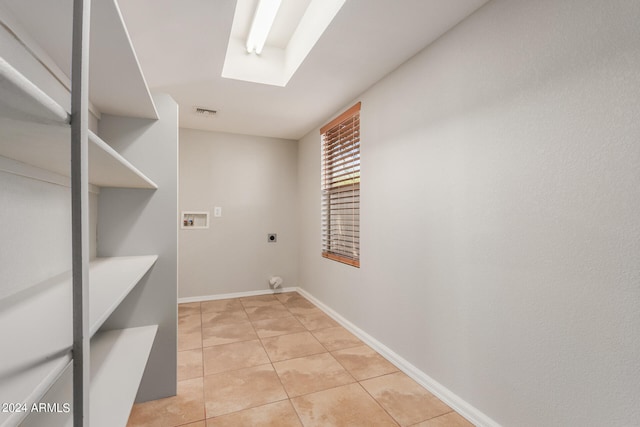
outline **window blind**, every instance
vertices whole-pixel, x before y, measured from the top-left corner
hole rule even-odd
[[[354,266],[359,267],[359,206],[360,182],[360,102],[352,107],[320,129],[322,137],[322,256],[331,259]]]

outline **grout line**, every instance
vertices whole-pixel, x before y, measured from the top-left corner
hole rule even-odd
[[[226,374],[243,370],[255,368],[272,364],[271,362],[267,362],[265,363],[261,363],[257,365],[248,366],[235,369],[227,370],[210,374],[205,374],[202,378],[215,376],[217,375]]]
[[[321,345],[325,352],[318,353],[275,361],[277,362],[272,361],[264,345],[263,338],[259,336],[255,327],[254,323],[263,320],[279,319],[281,317],[256,320],[248,320],[255,334],[270,362],[264,364],[225,371],[207,375],[204,375],[204,349],[224,345],[256,340],[257,339],[246,340],[242,340],[230,343],[204,347],[203,326],[203,314],[200,310],[201,322],[202,375],[203,385],[203,402],[205,413],[205,423],[208,418],[206,412],[206,401],[204,395],[204,378],[220,374],[239,371],[240,370],[270,364],[288,398],[275,401],[252,407],[246,408],[227,414],[223,414],[216,417],[210,417],[212,419],[231,414],[287,400],[293,408],[300,422],[304,425],[300,416],[292,402],[292,399],[326,391],[352,384],[358,384],[374,401],[379,406],[389,415],[394,422],[399,423],[367,390],[360,382],[388,375],[398,372],[388,373],[361,380],[356,379],[353,375],[333,354],[314,334],[314,332],[332,328],[337,326],[333,326],[311,330],[304,325],[306,331],[290,332],[266,338],[276,338],[281,336],[290,335],[307,332]],[[291,397],[284,385],[280,376],[275,368],[274,363],[277,363],[325,353],[329,354],[347,373],[352,378],[353,382],[348,383]],[[364,342],[360,344],[334,350],[335,352],[352,348],[359,347],[363,345],[372,348]],[[298,317],[292,312],[288,308],[285,303],[276,298],[298,322]],[[244,312],[248,318],[248,313],[244,304],[240,301]],[[439,417],[456,411],[452,410],[436,417]],[[245,323],[244,321],[228,323],[230,325],[238,323]],[[322,311],[319,307],[309,301],[314,307]],[[380,353],[373,349],[372,350],[377,354],[384,358]],[[308,300],[299,294],[298,295],[308,301]],[[338,327],[344,327],[338,323]]]
[[[284,385],[280,376],[275,368],[274,363],[266,348],[265,347],[261,337],[260,337],[255,329],[255,327],[252,322],[251,324],[253,329],[257,336],[262,347],[264,352],[267,354],[267,358],[269,359],[271,367],[287,397],[287,399],[289,402],[291,406],[293,406],[290,401],[290,397],[289,393]],[[277,298],[275,299],[279,301]],[[295,413],[295,409],[294,407],[294,411]]]
[[[388,414],[390,418],[400,426],[402,425],[399,420],[395,419],[389,411],[371,394],[361,383],[361,381],[358,381],[359,386],[371,397],[378,406],[382,408],[384,412]]]
[[[303,421],[294,404],[293,405],[292,399],[289,393],[283,383],[281,378],[272,362],[272,366],[284,390],[288,397],[288,401],[291,408],[293,408],[295,414],[297,418],[300,423],[303,427],[304,425]],[[280,301],[285,307],[289,313],[294,319],[306,329],[307,329],[299,320],[290,310],[286,305],[286,304]],[[266,352],[266,347],[265,350]]]
[[[274,400],[276,401],[269,402],[246,408],[215,416],[208,418],[204,419],[207,420],[212,420],[231,415],[237,414],[244,411],[260,408],[266,406],[277,403],[291,400],[287,398],[283,398],[285,399]],[[190,423],[188,423],[184,425],[188,425]]]
[[[308,396],[313,394],[320,393],[331,390],[351,385],[355,384],[359,384],[357,380],[356,381],[330,387],[325,389],[319,390],[314,391],[295,396],[292,398],[290,398],[291,400],[296,399],[302,397]]]
[[[292,408],[293,408],[294,412],[296,415],[300,423],[300,425],[304,427],[304,423],[301,417],[296,408],[296,407],[291,400],[292,399],[289,399],[289,403]]]
[[[424,419],[413,424],[411,425],[414,426],[415,426],[426,421],[430,421],[444,416],[453,413],[457,413],[456,411],[452,409],[452,410],[439,415],[434,416],[429,418]],[[458,414],[458,415],[463,418],[460,414]],[[467,422],[469,422],[468,419]]]
[[[203,346],[204,338],[204,330],[202,312],[202,304],[199,302],[198,306],[200,313],[200,336],[201,340],[200,344],[201,356],[202,386],[202,400],[204,416],[205,427],[206,427],[207,411],[207,407],[206,403],[204,373],[205,369],[204,358],[204,344]]]

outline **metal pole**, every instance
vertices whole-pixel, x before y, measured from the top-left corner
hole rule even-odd
[[[88,75],[90,7],[90,0],[74,0],[73,7],[72,76],[71,105],[71,180],[72,212],[72,254],[73,294],[73,423],[74,427],[89,427],[89,378],[90,374],[89,297],[89,206],[88,175]]]

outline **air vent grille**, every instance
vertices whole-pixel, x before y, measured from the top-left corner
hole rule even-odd
[[[217,110],[209,109],[201,107],[193,106],[194,110],[196,114],[205,117],[213,117],[217,114]]]

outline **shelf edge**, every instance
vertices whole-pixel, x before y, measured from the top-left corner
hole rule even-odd
[[[92,131],[89,131],[89,140],[97,147],[109,155],[135,175],[146,184],[138,187],[126,187],[129,188],[140,188],[157,189],[158,185],[145,175],[127,160],[108,144]],[[103,185],[97,184],[98,186],[105,187],[109,187],[109,185]]]
[[[46,376],[44,376],[33,391],[20,403],[25,405],[28,410],[25,412],[14,412],[9,415],[7,419],[2,423],[2,427],[17,426],[29,415],[30,411],[29,411],[33,404],[41,400],[46,394],[51,387],[63,374],[73,362],[70,350],[69,352],[61,356],[57,359],[58,363],[53,366]]]
[[[142,278],[146,275],[156,262],[159,257],[156,255],[150,255],[146,256],[142,256],[149,258],[147,266],[144,270],[141,269],[137,275],[133,278],[127,287],[122,290],[117,299],[112,301],[110,305],[106,309],[99,317],[93,320],[90,326],[90,336],[93,337],[108,318],[112,314],[131,291],[135,288]],[[113,258],[120,258],[118,257],[107,257],[105,259]],[[104,259],[104,258],[97,258],[97,260]],[[91,277],[89,282],[91,287]]]
[[[116,330],[112,330],[98,333],[92,341],[91,350],[91,405],[90,414],[92,427],[102,427],[125,426],[135,399],[158,329],[158,325],[152,325]],[[121,373],[120,377],[115,376],[112,372]]]
[[[0,85],[2,92],[6,91],[20,94],[30,103],[36,105],[43,110],[35,115],[33,111],[17,110],[22,114],[32,117],[39,123],[66,125],[70,123],[70,116],[67,111],[48,95],[8,63],[4,58],[0,57],[0,83],[5,80],[10,85]]]

